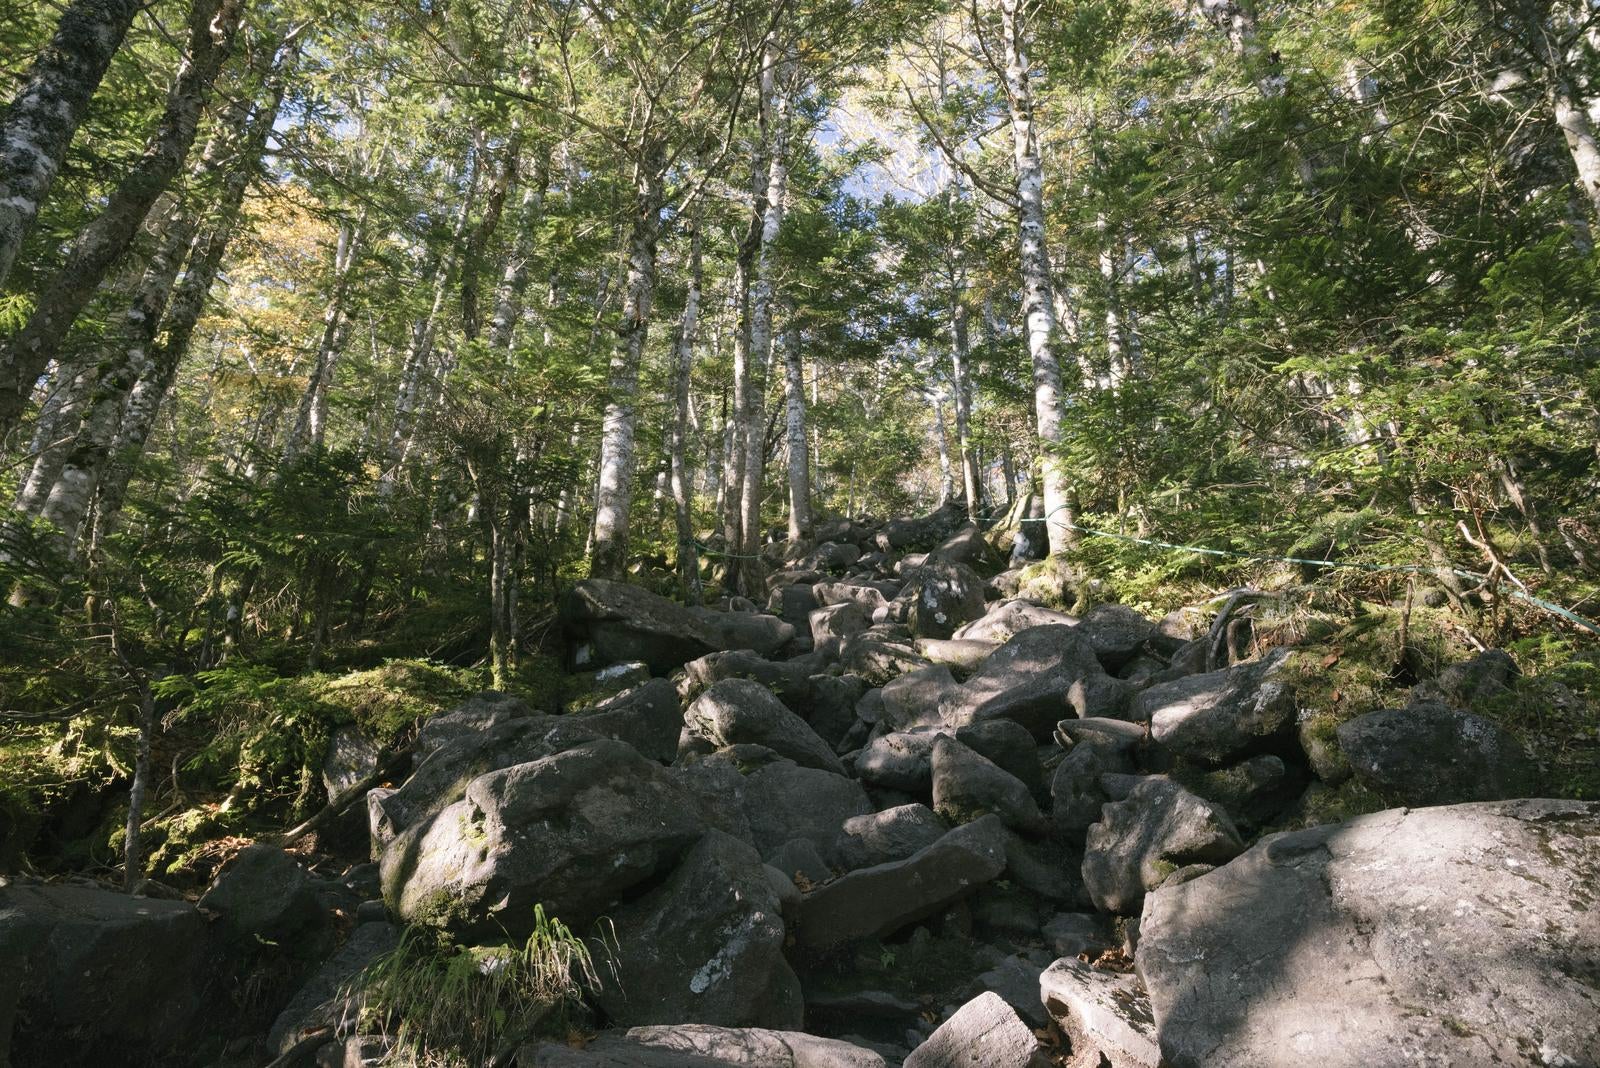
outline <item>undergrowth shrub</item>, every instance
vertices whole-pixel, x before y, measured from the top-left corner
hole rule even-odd
[[[431,927],[406,927],[396,948],[374,962],[351,982],[345,993],[357,1010],[359,1031],[387,1035],[392,1043],[386,1063],[407,1068],[471,1068],[503,1061],[517,1045],[536,1035],[564,1035],[585,990],[600,983],[589,947],[565,925],[535,905],[535,928],[524,944],[456,945]]]

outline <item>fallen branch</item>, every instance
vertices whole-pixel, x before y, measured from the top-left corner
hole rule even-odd
[[[285,847],[332,822],[345,812],[353,802],[397,770],[411,755],[411,746],[405,746],[380,759],[374,770],[330,801],[321,811],[284,833],[277,843]]]

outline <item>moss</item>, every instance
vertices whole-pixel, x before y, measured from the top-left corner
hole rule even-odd
[[[1288,821],[1289,828],[1302,828],[1344,822],[1353,818],[1393,807],[1392,803],[1352,778],[1336,788],[1320,783],[1314,784],[1304,795],[1297,810]]]

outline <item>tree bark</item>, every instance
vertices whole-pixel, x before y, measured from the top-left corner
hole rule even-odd
[[[762,540],[761,502],[766,454],[765,421],[766,367],[770,364],[775,283],[775,245],[783,222],[788,175],[786,142],[791,105],[788,83],[793,61],[779,56],[776,44],[768,41],[761,74],[763,138],[767,163],[767,187],[750,297],[749,380],[745,418],[743,478],[740,497],[739,592],[755,601],[764,593],[764,577],[758,556]]]
[[[1042,482],[1049,549],[1053,554],[1064,550],[1073,540],[1068,511],[1068,480],[1059,451],[1063,441],[1060,368],[1054,348],[1055,323],[1050,265],[1046,251],[1042,168],[1033,121],[1033,104],[1025,33],[1019,11],[1023,0],[999,0],[1004,45],[1006,93],[1010,112],[1016,177],[1019,247],[1024,312],[1033,371],[1036,426],[1041,447]]]
[[[196,0],[191,12],[188,43],[156,130],[139,161],[112,192],[104,209],[76,238],[61,267],[44,286],[27,324],[0,349],[0,435],[6,434],[20,416],[36,380],[112,265],[124,254],[153,205],[179,171],[193,142],[204,101],[229,50],[240,20],[243,0]]]
[[[976,521],[979,515],[983,497],[979,470],[971,439],[971,388],[968,364],[970,349],[967,308],[953,284],[950,302],[951,360],[951,374],[957,443],[960,454],[964,495],[969,520]]]
[[[89,104],[137,12],[145,6],[144,0],[74,0],[67,7],[49,44],[37,56],[20,91],[0,118],[0,284],[4,283],[33,225]]]
[[[694,346],[696,342],[703,272],[701,229],[697,218],[691,222],[688,284],[675,349],[674,374],[674,412],[670,434],[670,474],[677,542],[676,563],[682,592],[687,604],[696,605],[703,601],[692,515],[692,477],[687,460],[687,447]]]
[[[99,482],[92,543],[98,546],[120,513],[132,473],[146,445],[157,414],[176,377],[236,229],[245,194],[258,169],[287,87],[287,73],[299,54],[292,43],[280,50],[269,78],[267,97],[232,138],[235,162],[218,192],[211,220],[188,247],[183,277],[156,309],[161,318],[133,318],[132,309],[125,322],[129,346],[155,347],[148,372],[134,385]],[[154,344],[159,332],[166,335],[158,347]],[[153,262],[147,275],[160,266]]]
[[[785,370],[786,437],[789,510],[788,537],[792,544],[811,540],[813,527],[811,499],[810,459],[806,428],[806,404],[800,331],[791,320],[784,333],[783,349]]]
[[[318,448],[324,443],[327,411],[327,398],[336,362],[348,336],[347,308],[352,268],[365,236],[366,212],[364,207],[354,222],[341,227],[334,256],[331,291],[322,321],[322,329],[294,424],[286,437],[283,452],[283,463],[292,462],[304,448]]]
[[[603,416],[595,513],[592,528],[591,575],[618,579],[625,573],[633,486],[639,371],[654,294],[657,249],[663,193],[664,145],[647,144],[640,154],[636,179],[636,205],[629,245],[628,264],[621,319],[608,374],[608,396]]]

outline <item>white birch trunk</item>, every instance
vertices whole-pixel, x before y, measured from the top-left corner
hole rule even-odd
[[[663,191],[664,147],[658,144],[644,147],[638,163],[636,208],[629,245],[627,276],[617,342],[614,346],[608,376],[608,397],[603,414],[594,517],[591,532],[591,575],[618,579],[625,573],[635,465],[635,440],[639,372],[654,293],[657,245]]]
[[[63,13],[51,42],[39,53],[20,91],[0,117],[0,285],[4,282],[34,224],[68,148],[96,90],[134,17],[145,5],[144,0],[73,0]]]
[[[1055,553],[1062,551],[1073,541],[1068,512],[1068,479],[1058,451],[1063,440],[1060,369],[1054,349],[1055,324],[1050,266],[1046,251],[1042,169],[1033,122],[1033,105],[1024,31],[1019,10],[1023,0],[999,0],[1004,41],[1006,89],[1012,128],[1018,207],[1019,253],[1028,344],[1033,367],[1035,418],[1041,449],[1041,475],[1049,551]]]
[[[784,333],[784,345],[787,463],[789,509],[788,538],[793,543],[811,539],[813,523],[812,518],[809,455],[806,427],[806,405],[802,355],[799,329],[791,323]]]
[[[698,604],[702,599],[698,559],[695,545],[692,511],[693,485],[687,459],[687,438],[691,413],[690,406],[694,346],[696,342],[702,281],[702,236],[697,218],[691,223],[689,273],[685,301],[674,351],[674,411],[670,435],[670,473],[677,541],[676,562],[683,594],[687,603]]]
[[[200,115],[212,83],[229,52],[240,20],[243,0],[196,0],[191,12],[188,44],[167,98],[164,112],[139,161],[112,192],[103,211],[78,234],[61,266],[44,285],[27,324],[0,349],[0,436],[7,432],[19,417],[36,380],[112,266],[124,254],[150,210],[180,170],[194,139]]]

